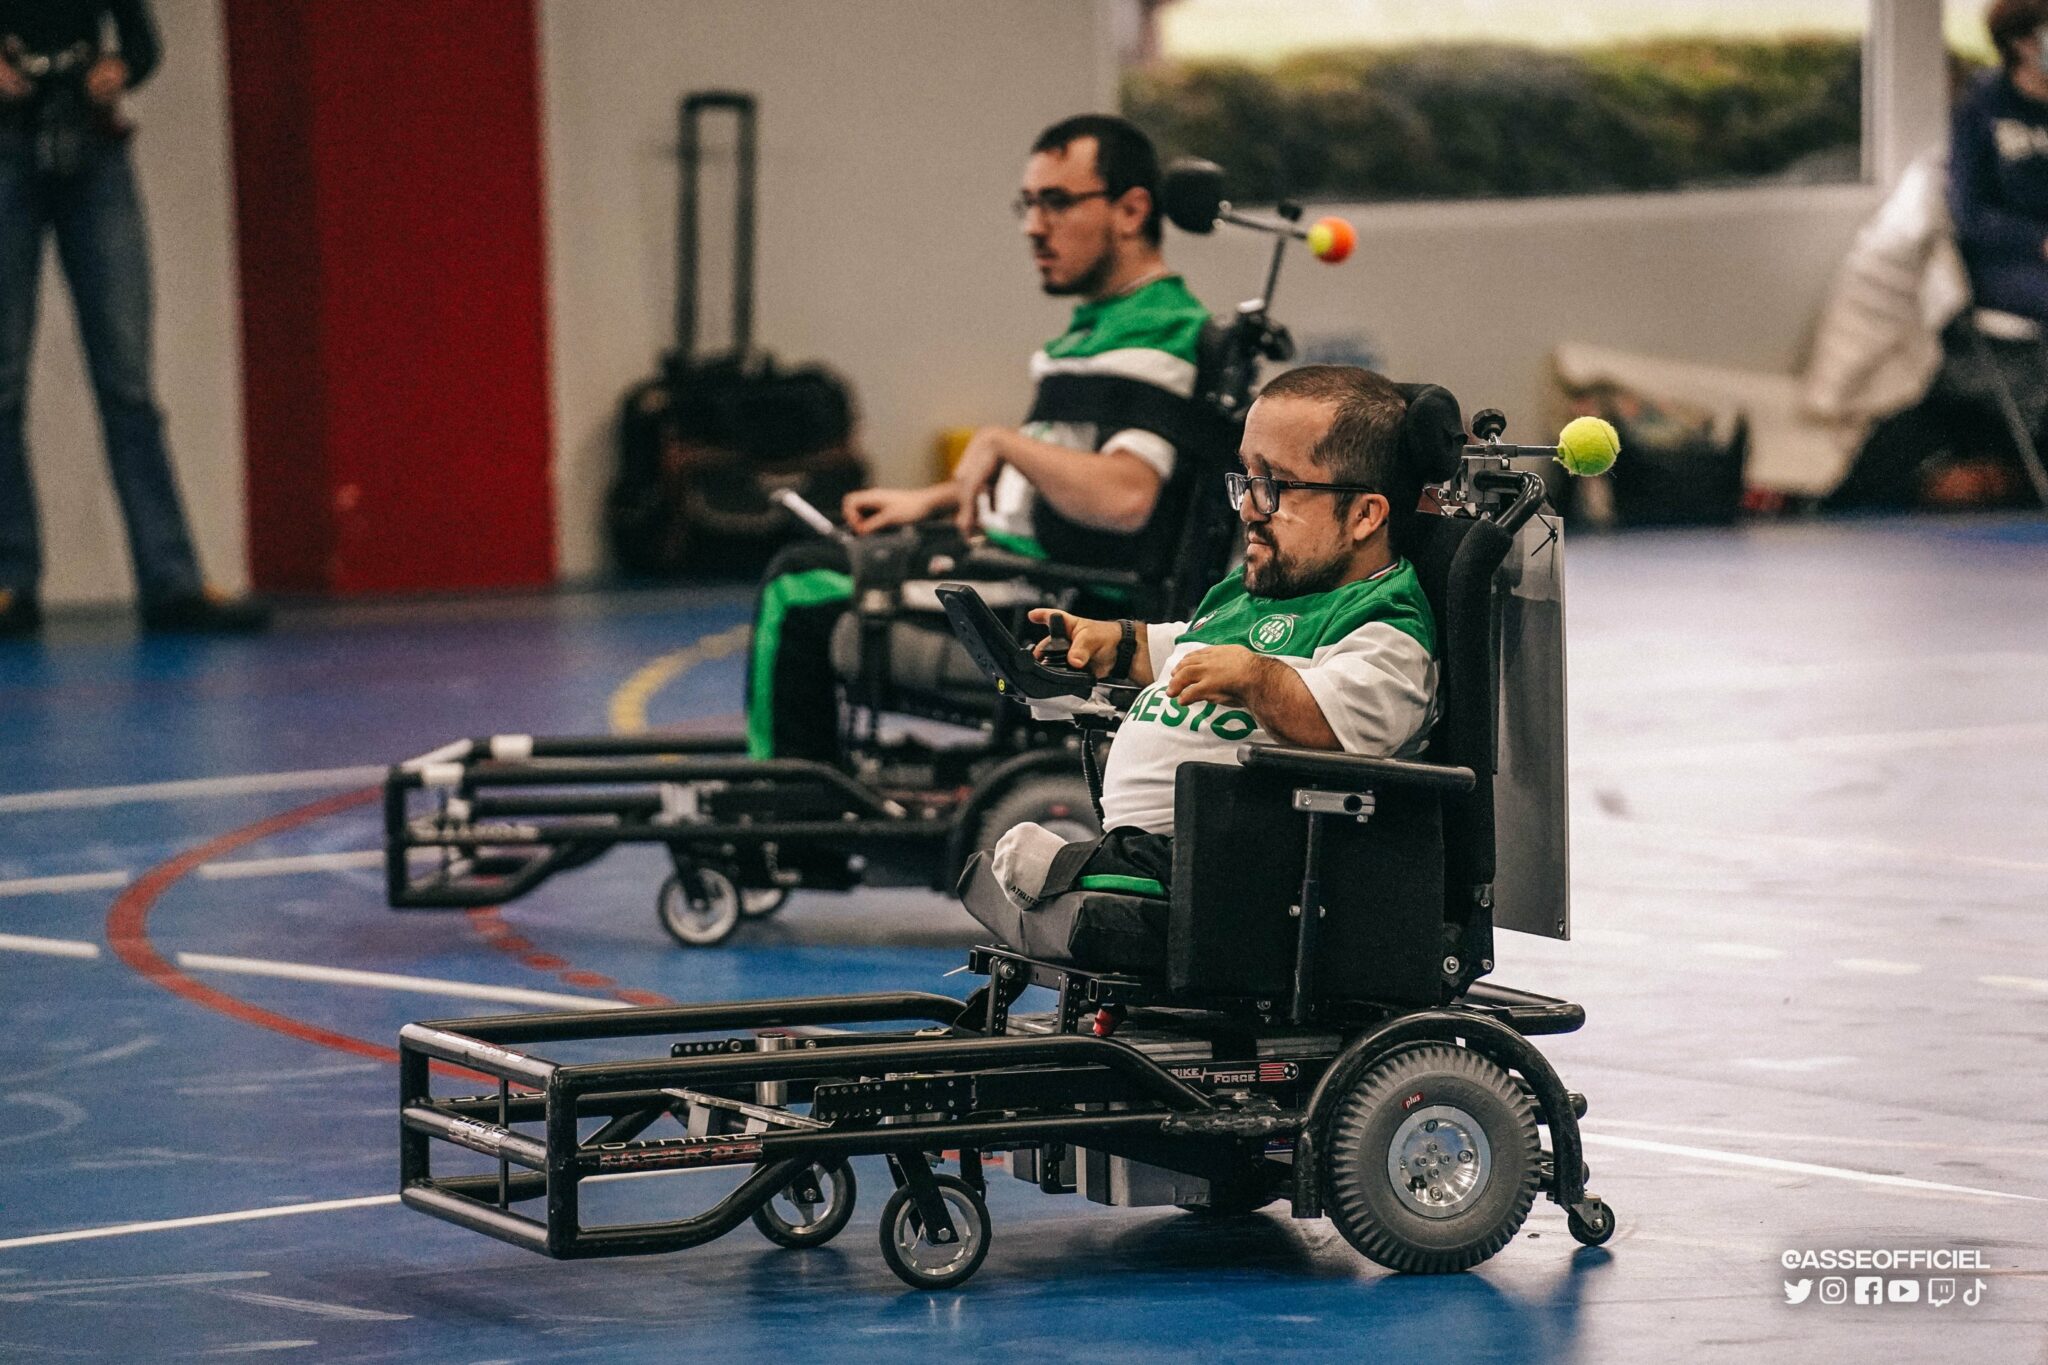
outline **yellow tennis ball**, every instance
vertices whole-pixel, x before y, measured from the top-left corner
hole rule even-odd
[[[1600,418],[1588,415],[1574,418],[1560,432],[1556,459],[1573,475],[1584,477],[1596,476],[1607,472],[1614,464],[1620,449],[1619,433],[1612,424]]]

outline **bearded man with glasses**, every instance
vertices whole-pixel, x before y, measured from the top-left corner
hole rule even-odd
[[[998,842],[990,870],[1020,912],[1093,876],[1147,877],[1171,888],[1175,773],[1183,762],[1235,763],[1239,744],[1264,742],[1385,757],[1412,758],[1421,752],[1436,714],[1436,623],[1414,568],[1398,551],[1421,494],[1421,478],[1400,459],[1400,429],[1408,405],[1398,388],[1377,373],[1353,367],[1315,365],[1283,372],[1266,386],[1248,414],[1241,450],[1245,473],[1228,475],[1228,490],[1247,538],[1244,565],[1206,595],[1191,621],[1153,624],[1088,619],[1040,608],[1030,615],[1043,625],[1063,616],[1066,665],[1144,687],[1126,714],[1103,772],[1104,837],[1071,844],[1036,824],[1019,824]],[[1058,648],[1049,640],[1036,647],[1041,658]]]
[[[997,549],[1074,566],[1130,571],[1147,562],[1155,538],[1178,533],[1153,518],[1181,450],[1195,438],[1198,346],[1208,312],[1163,261],[1159,160],[1146,134],[1122,118],[1085,114],[1046,128],[1033,145],[1014,208],[1045,294],[1079,299],[1064,331],[1031,358],[1035,397],[1021,427],[983,427],[968,443],[951,478],[922,488],[872,488],[849,494],[840,509],[847,528],[860,536],[952,523],[951,537],[982,535]],[[832,630],[849,606],[852,587],[847,550],[835,541],[792,545],[769,566],[758,607],[747,689],[747,742],[751,757],[838,759],[839,727],[835,675],[829,663]]]

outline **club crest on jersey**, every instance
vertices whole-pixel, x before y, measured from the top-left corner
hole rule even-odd
[[[1249,634],[1249,643],[1254,650],[1263,653],[1271,653],[1285,646],[1292,637],[1298,617],[1293,614],[1273,614],[1256,621]]]

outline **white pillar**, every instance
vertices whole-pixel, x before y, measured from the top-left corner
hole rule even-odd
[[[1871,0],[1869,32],[1865,51],[1864,170],[1868,179],[1888,190],[1914,156],[1945,141],[1948,133],[1948,91],[1941,0]]]

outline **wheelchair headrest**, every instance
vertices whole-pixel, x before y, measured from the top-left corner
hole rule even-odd
[[[1399,441],[1404,471],[1423,485],[1444,482],[1456,473],[1466,439],[1458,400],[1447,390],[1434,384],[1395,384],[1409,405],[1400,425]]]

